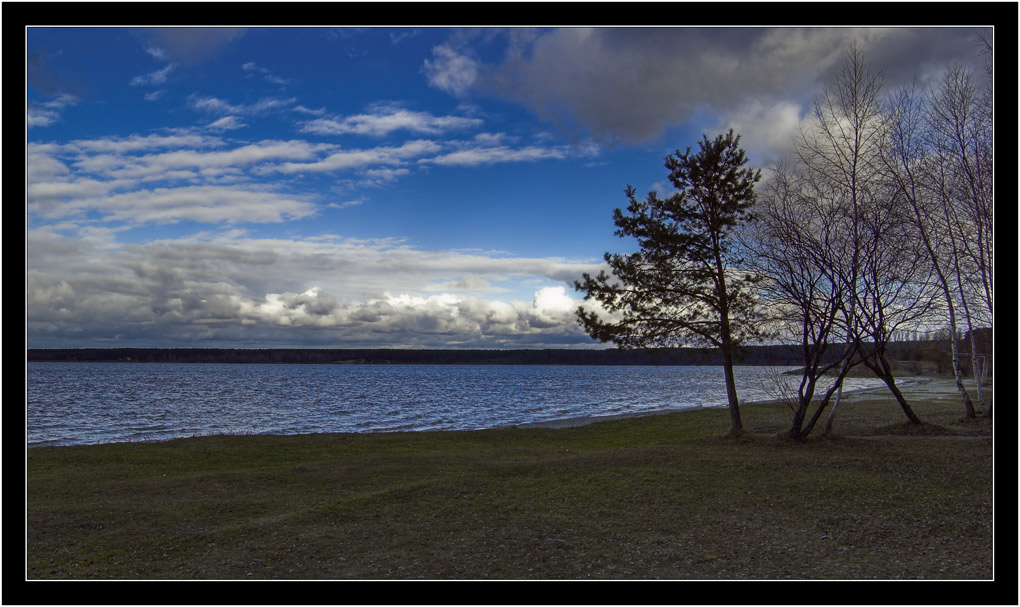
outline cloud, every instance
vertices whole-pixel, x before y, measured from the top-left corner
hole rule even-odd
[[[521,148],[511,148],[507,146],[496,146],[494,147],[476,147],[455,151],[419,162],[447,166],[472,166],[486,164],[517,162],[527,162],[548,159],[565,159],[569,154],[566,148],[559,147],[547,148],[532,146]]]
[[[440,144],[427,140],[414,140],[395,147],[391,146],[379,147],[369,149],[345,151],[332,154],[321,160],[315,162],[301,163],[287,162],[272,169],[285,173],[320,172],[329,172],[363,167],[382,164],[400,164],[406,160],[426,154],[434,153],[441,149]]]
[[[421,33],[421,30],[417,29],[399,29],[395,30],[391,30],[389,34],[391,43],[396,46],[406,39],[415,37]]]
[[[434,60],[424,60],[424,71],[429,85],[455,96],[461,96],[467,93],[475,83],[478,78],[480,68],[479,62],[465,53],[454,48],[448,44],[438,46],[433,49]]]
[[[214,147],[225,145],[222,140],[197,134],[182,134],[160,135],[133,135],[121,137],[109,137],[85,140],[73,140],[65,146],[58,148],[47,148],[52,152],[74,153],[78,154],[96,152],[120,154],[125,154],[153,149],[176,147],[191,147],[195,148]],[[33,144],[33,148],[42,150],[37,144]]]
[[[890,67],[890,78],[896,82],[963,57],[978,57],[973,47],[977,29],[909,28],[566,28],[537,32],[512,31],[502,60],[488,64],[475,59],[463,38],[433,48],[434,59],[423,64],[429,84],[458,97],[471,93],[497,96],[519,102],[567,131],[586,132],[596,139],[646,142],[661,136],[667,128],[698,118],[699,112],[709,111],[719,117],[743,111],[751,99],[767,99],[771,106],[806,101],[842,66],[848,44],[855,40],[864,45],[875,68]]]
[[[295,98],[284,99],[278,98],[263,98],[252,104],[232,104],[219,98],[209,97],[192,96],[189,100],[189,105],[192,109],[215,114],[229,114],[258,115],[267,113],[273,110],[284,108],[296,102]]]
[[[171,63],[162,69],[143,75],[137,76],[131,80],[130,85],[135,86],[160,85],[166,82],[169,74],[175,67],[175,64]]]
[[[338,135],[349,134],[375,136],[384,136],[399,130],[422,134],[437,134],[454,129],[463,129],[479,126],[484,122],[479,119],[454,116],[435,116],[426,112],[415,112],[399,108],[383,107],[372,113],[354,115],[341,118],[321,118],[304,122],[301,128],[302,132],[324,135]]]
[[[709,131],[722,133],[732,128],[736,134],[741,135],[741,145],[757,162],[772,165],[776,163],[792,146],[799,128],[808,111],[807,106],[792,101],[753,99],[723,116],[721,121]]]
[[[120,334],[147,345],[185,343],[192,339],[219,345],[316,343],[443,347],[454,343],[510,347],[539,343],[591,344],[574,319],[574,309],[583,303],[570,297],[561,283],[593,269],[592,264],[546,259],[494,257],[477,252],[420,250],[392,240],[362,241],[329,237],[299,240],[254,239],[239,231],[129,245],[116,243],[112,232],[97,233],[95,238],[82,238],[71,225],[62,230],[51,227],[32,230],[28,279],[29,339],[34,345],[75,335],[83,341]],[[537,288],[531,300],[498,301],[486,298],[494,284],[523,278],[540,280],[550,286]],[[435,291],[446,276],[458,276],[459,290]]]
[[[178,28],[147,28],[134,30],[145,42],[145,51],[157,58],[185,64],[196,64],[211,58],[219,53],[245,33],[245,28],[203,28],[182,27]]]
[[[77,140],[64,144],[30,144],[28,160],[29,182],[27,191],[29,211],[35,219],[53,221],[92,215],[94,220],[135,224],[192,221],[215,223],[255,222],[272,223],[312,216],[317,208],[313,196],[284,192],[279,184],[262,184],[251,171],[261,166],[278,162],[315,158],[331,146],[300,141],[265,141],[232,147],[219,138],[195,133]]]
[[[206,128],[214,130],[232,130],[242,128],[246,126],[240,119],[235,116],[225,116],[209,124]]]
[[[27,105],[27,121],[29,127],[42,127],[49,126],[59,121],[62,115],[64,108],[75,105],[79,102],[79,98],[69,94],[62,94],[54,99],[43,103],[31,102]]]
[[[219,169],[241,172],[255,164],[310,159],[333,148],[325,144],[313,144],[301,141],[278,141],[268,140],[231,148],[220,138],[190,133],[178,135],[155,135],[73,141],[63,146],[31,147],[38,162],[45,156],[63,161],[73,167],[77,175],[109,180],[120,180],[123,188],[129,181],[160,180],[194,180],[200,176],[200,171]],[[213,128],[217,130],[242,126],[237,120],[223,119],[213,123]],[[47,186],[45,179],[32,182],[36,186]]]
[[[248,62],[241,66],[242,70],[250,74],[258,74],[262,76],[265,81],[275,84],[282,85],[287,85],[291,83],[289,81],[272,73],[268,69],[257,66],[254,62]]]
[[[50,60],[50,55],[40,52],[27,52],[26,57],[26,77],[28,86],[41,95],[50,98],[60,98],[66,96],[78,98],[82,96],[82,91],[85,87],[81,80],[71,80],[60,70],[55,67]]]
[[[51,219],[84,216],[89,213],[99,214],[106,221],[123,221],[139,224],[150,223],[163,224],[191,221],[207,223],[274,223],[311,216],[316,212],[315,204],[299,197],[251,188],[208,185],[145,189],[121,193],[111,193],[111,184],[90,180],[82,180],[74,182],[29,185],[30,207],[42,217]]]

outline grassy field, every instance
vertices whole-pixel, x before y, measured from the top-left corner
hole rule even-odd
[[[982,580],[992,579],[992,447],[990,422],[962,420],[962,407],[953,397],[913,402],[926,427],[911,430],[893,401],[883,396],[846,400],[836,425],[839,437],[794,442],[776,437],[790,422],[786,408],[772,404],[748,405],[741,410],[749,436],[727,439],[728,413],[720,409],[616,420],[568,429],[516,428],[468,432],[202,437],[153,443],[34,448],[27,455],[27,579],[161,579],[562,580],[595,579],[749,580],[762,579],[872,580],[901,579]]]

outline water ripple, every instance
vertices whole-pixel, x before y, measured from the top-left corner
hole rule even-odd
[[[211,434],[289,434],[319,432],[379,432],[480,429],[574,417],[597,416],[708,406],[726,406],[721,367],[468,366],[378,365],[262,365],[88,363],[28,363],[27,442],[31,445],[157,440]],[[736,377],[742,402],[770,399],[766,367],[737,367]],[[852,379],[846,389],[878,386],[877,380]]]

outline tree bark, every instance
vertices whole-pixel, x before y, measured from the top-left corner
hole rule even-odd
[[[729,343],[725,343],[721,348],[724,366],[724,373],[731,423],[731,433],[736,434],[743,430],[740,416],[738,399],[736,390],[733,367],[732,347]]]
[[[877,356],[877,361],[873,363],[865,361],[865,365],[869,367],[880,378],[884,381],[910,422],[917,425],[922,423],[909,405],[901,392],[895,384],[895,379],[883,354]]]
[[[962,396],[964,403],[966,417],[972,419],[976,417],[976,412],[971,399],[965,388],[962,377],[962,371],[960,365],[958,338],[955,319],[953,315],[952,308],[950,308],[951,351],[954,374],[957,389]]]

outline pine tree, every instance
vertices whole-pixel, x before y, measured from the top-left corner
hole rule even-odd
[[[739,145],[740,138],[731,131],[711,141],[704,135],[697,154],[688,149],[668,156],[665,161],[675,193],[661,199],[654,190],[640,202],[632,185],[625,190],[629,203],[626,211],[615,209],[616,236],[636,238],[641,250],[628,254],[604,254],[611,273],[587,274],[574,284],[587,300],[594,299],[609,313],[608,317],[583,307],[577,310],[579,322],[590,335],[604,342],[613,342],[621,348],[699,346],[718,347],[722,356],[732,433],[742,432],[733,368],[741,343],[758,334],[755,319],[754,276],[741,271],[743,262],[735,231],[753,219],[749,211],[755,201],[754,184],[760,180],[760,172],[746,167],[746,155]]]

